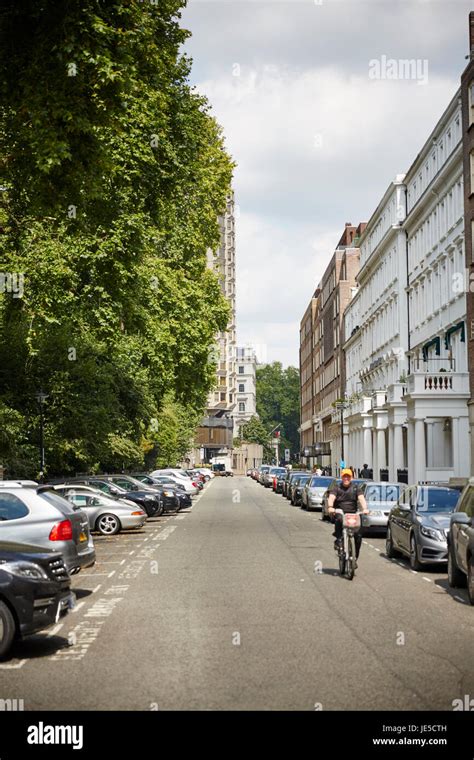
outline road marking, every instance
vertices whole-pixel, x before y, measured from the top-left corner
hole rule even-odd
[[[8,663],[4,664],[0,664],[0,669],[18,669],[22,667],[27,661],[27,659],[23,659],[18,662],[18,663],[14,664]]]
[[[60,623],[54,627],[48,632],[47,636],[50,637],[55,636],[62,627],[63,627],[64,623]]]
[[[120,565],[123,565],[126,561],[124,558],[120,563]]]
[[[108,578],[110,578],[114,575],[116,571],[114,569],[113,571],[109,573]]]
[[[102,584],[99,584],[99,585],[95,587],[92,591],[94,592],[92,593],[97,593],[97,591],[101,588]]]
[[[129,556],[134,554],[135,552],[134,551],[130,551],[129,554]]]
[[[465,604],[465,600],[462,598],[456,595],[455,594],[453,598],[463,603],[464,604]]]
[[[83,601],[78,604],[72,609],[72,612],[75,613],[85,604],[85,601]]]
[[[87,573],[89,574],[83,573],[81,571],[80,577],[82,578],[89,577],[93,577],[104,576],[108,574],[106,573]]]
[[[432,581],[432,580],[428,578],[423,576],[422,579],[423,577],[423,581],[424,580],[431,583]]]

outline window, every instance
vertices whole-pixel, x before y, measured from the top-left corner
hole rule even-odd
[[[226,400],[226,394],[227,393],[224,392],[220,393],[220,400],[221,402],[225,402]]]
[[[238,387],[239,387],[239,393],[244,393],[245,391],[245,384],[241,383]]]
[[[16,496],[14,494],[4,493],[0,493],[0,521],[14,520],[22,518],[28,515],[29,511],[25,504]]]
[[[238,369],[238,373],[240,374],[244,374],[245,369],[244,366],[239,365]]]
[[[474,123],[474,81],[469,84],[469,124],[470,125]]]
[[[464,512],[470,517],[474,517],[474,488],[470,487],[464,497],[459,507],[459,511]]]
[[[239,412],[244,412],[246,411],[246,407],[245,402],[239,402]]]

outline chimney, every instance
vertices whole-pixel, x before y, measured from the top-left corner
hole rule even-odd
[[[474,59],[474,13],[472,10],[469,14],[469,42],[470,60]]]

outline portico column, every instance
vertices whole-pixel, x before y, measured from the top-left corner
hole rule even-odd
[[[426,480],[426,455],[425,432],[425,423],[423,419],[415,419],[415,482]]]
[[[385,433],[384,429],[377,429],[377,458],[378,470],[377,475],[375,479],[380,479],[380,469],[385,468],[387,463],[386,460],[386,446]]]
[[[393,459],[394,463],[394,481],[397,481],[397,470],[403,468],[404,464],[403,439],[403,430],[401,425],[395,424],[393,432],[393,439],[394,455]]]
[[[368,427],[364,427],[363,434],[363,460],[362,464],[366,463],[370,469],[372,466],[372,460],[371,429]]]
[[[408,477],[408,483],[413,485],[416,481],[416,470],[415,447],[415,435],[414,430],[415,422],[412,418],[408,420],[407,435],[407,455]]]
[[[388,430],[388,446],[389,480],[392,481],[396,481],[395,472],[394,446],[394,426],[390,424]]]
[[[378,456],[377,435],[377,431],[373,429],[372,434],[372,452],[373,462],[372,460],[373,475],[374,479],[378,480]]]

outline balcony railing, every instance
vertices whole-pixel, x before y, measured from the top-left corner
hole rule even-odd
[[[464,394],[469,395],[469,373],[465,372],[435,372],[432,371],[428,372],[416,372],[408,376],[407,381],[407,392],[410,394],[423,394],[432,395],[439,394],[443,395],[452,394]]]

